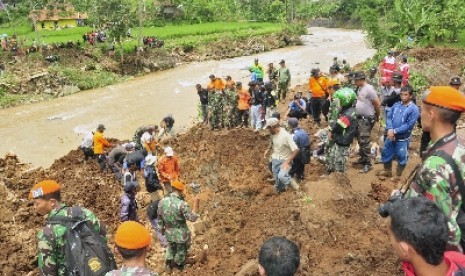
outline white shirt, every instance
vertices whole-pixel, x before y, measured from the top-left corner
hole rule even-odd
[[[82,143],[81,144],[81,148],[92,148],[93,146],[93,138],[94,134],[93,132],[89,132],[84,138]]]
[[[141,137],[141,141],[142,143],[146,143],[149,144],[153,139],[153,135],[148,132],[144,132],[144,133]]]
[[[282,128],[280,128],[279,132],[276,134],[272,135],[271,140],[272,138],[272,153],[271,157],[272,159],[276,159],[283,160],[288,158],[292,153],[294,151],[298,149],[298,147],[294,141],[292,135]]]

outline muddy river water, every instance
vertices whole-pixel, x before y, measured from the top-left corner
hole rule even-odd
[[[303,36],[304,45],[276,50],[251,56],[215,61],[192,63],[179,66],[173,69],[155,73],[120,84],[83,92],[52,100],[0,110],[0,138],[0,155],[10,152],[16,153],[22,161],[38,166],[48,167],[58,158],[79,146],[84,135],[102,122],[107,129],[104,135],[121,139],[130,139],[139,125],[158,124],[164,115],[172,113],[176,121],[175,127],[178,131],[190,127],[197,118],[197,107],[198,97],[194,87],[196,83],[207,84],[209,73],[221,76],[231,75],[234,80],[248,81],[249,73],[244,68],[251,65],[255,57],[259,58],[261,64],[265,66],[270,62],[277,63],[284,58],[292,76],[292,86],[307,82],[311,68],[318,67],[327,72],[335,55],[341,60],[346,59],[351,65],[363,61],[373,55],[374,50],[368,48],[362,31],[319,28],[309,28],[310,35]]]

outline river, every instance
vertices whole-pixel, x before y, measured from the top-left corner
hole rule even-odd
[[[274,62],[277,68],[279,60],[284,59],[291,72],[293,86],[307,82],[311,68],[318,67],[327,72],[332,63],[333,57],[337,56],[340,60],[345,59],[352,65],[364,61],[375,53],[368,47],[361,31],[355,30],[316,28],[309,28],[310,35],[301,36],[305,45],[279,49],[255,55],[230,59],[185,64],[169,70],[154,73],[119,84],[87,91],[56,99],[0,110],[0,117],[4,118],[0,124],[0,137],[1,135],[0,152],[1,157],[8,152],[16,153],[22,161],[37,166],[48,167],[57,159],[79,146],[84,135],[102,122],[106,127],[105,136],[121,139],[130,139],[139,125],[159,124],[165,114],[173,114],[176,121],[175,127],[178,131],[190,127],[196,119],[198,97],[194,86],[196,83],[207,84],[209,75],[214,74],[223,77],[229,74],[235,80],[247,81],[250,73],[241,69],[251,65],[254,58],[258,58],[261,64],[266,67],[269,62]]]

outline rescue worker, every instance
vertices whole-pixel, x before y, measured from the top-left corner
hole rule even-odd
[[[119,145],[113,148],[108,155],[108,164],[110,168],[115,174],[116,177],[119,181],[122,177],[122,171],[124,160],[128,154],[128,153],[133,151],[134,149],[135,144],[134,142],[131,142],[120,145]]]
[[[411,197],[423,196],[435,202],[448,218],[449,236],[447,250],[451,250],[463,252],[460,242],[462,234],[457,222],[459,213],[463,203],[463,197],[459,189],[457,179],[460,177],[465,179],[465,164],[463,161],[465,157],[465,147],[459,140],[455,131],[456,122],[460,117],[461,113],[465,112],[465,96],[455,89],[451,87],[441,86],[432,86],[422,95],[421,117],[422,127],[425,131],[429,131],[431,136],[431,142],[422,158],[422,163],[418,168],[409,189],[404,196]]]
[[[266,122],[265,128],[268,129],[271,135],[271,141],[267,149],[264,154],[264,158],[268,161],[268,155],[271,150],[271,160],[273,177],[275,182],[275,191],[279,194],[285,191],[287,186],[290,185],[295,190],[299,190],[299,186],[295,180],[290,177],[289,173],[292,164],[292,160],[297,156],[299,149],[292,137],[288,132],[279,125],[279,120],[275,118],[268,118]]]
[[[210,86],[214,87],[215,91],[223,91],[225,87],[225,83],[224,82],[221,78],[215,77],[216,76],[212,74],[209,76],[210,82],[209,86]]]
[[[237,125],[238,110],[237,108],[238,100],[238,96],[236,91],[236,87],[234,82],[232,82],[226,88],[224,92],[222,106],[223,104],[223,116],[224,126],[228,128],[229,129],[236,127]]]
[[[303,181],[305,174],[305,166],[310,160],[310,139],[307,133],[304,129],[300,128],[298,123],[298,119],[294,118],[290,118],[288,121],[288,124],[291,129],[292,137],[298,148],[300,150],[294,159],[293,158],[291,170],[289,171],[289,175],[299,181]]]
[[[333,172],[344,173],[347,171],[347,166],[349,158],[349,149],[357,133],[357,127],[358,125],[357,116],[353,105],[356,99],[356,93],[351,89],[346,87],[337,90],[333,95],[333,100],[334,104],[331,111],[331,118],[329,122],[330,140],[331,145],[328,149],[326,164],[326,174],[329,174]]]
[[[102,171],[106,168],[106,164],[107,162],[105,152],[105,148],[110,146],[110,144],[107,139],[104,138],[103,134],[106,128],[105,128],[103,124],[99,124],[96,131],[94,134],[93,138],[94,150],[94,154],[97,156],[100,169]]]
[[[407,56],[402,56],[401,59],[401,61],[399,65],[399,70],[402,76],[402,86],[408,85],[410,76],[410,65],[408,64],[408,60]]]
[[[248,125],[248,119],[249,115],[250,103],[251,96],[249,92],[247,90],[243,89],[241,81],[236,83],[236,88],[238,96],[238,126],[237,128],[243,127],[247,127]]]
[[[127,221],[120,224],[117,229],[115,235],[115,249],[123,259],[123,264],[121,268],[107,273],[105,276],[134,276],[138,275],[151,276],[158,276],[158,274],[150,271],[147,267],[146,260],[147,255],[150,250],[152,238],[149,231],[140,223],[132,221]]]
[[[32,187],[28,198],[33,200],[34,211],[41,216],[47,216],[47,221],[44,227],[37,234],[38,243],[37,247],[38,257],[38,267],[40,274],[46,276],[65,275],[65,247],[66,241],[63,234],[66,230],[66,226],[62,224],[50,224],[49,220],[56,217],[73,217],[73,211],[78,209],[68,207],[66,204],[61,202],[61,187],[55,180],[43,180]],[[85,208],[78,207],[83,216],[99,234],[103,240],[106,240],[106,234],[105,227],[91,211]]]
[[[260,249],[258,259],[258,272],[259,276],[268,276],[273,275],[292,276],[296,274],[300,264],[300,254],[298,246],[293,242],[283,237],[275,236],[266,240]]]
[[[80,146],[80,147],[83,152],[84,156],[84,160],[85,162],[90,158],[94,158],[93,143],[93,136],[94,138],[95,131],[91,131],[84,137],[83,141]]]
[[[263,83],[265,72],[263,66],[259,64],[259,62],[258,58],[256,58],[254,59],[254,63],[250,68],[249,66],[249,71],[254,74],[255,74],[256,80],[259,84]]]
[[[141,138],[141,142],[143,146],[143,148],[147,150],[148,154],[156,155],[156,144],[157,146],[154,130],[154,126],[150,126],[148,127],[147,127],[144,133]]]
[[[165,195],[166,195],[172,192],[171,185],[172,181],[178,180],[179,176],[179,160],[174,154],[174,150],[170,147],[166,147],[164,150],[165,155],[158,161],[157,168],[161,184],[163,183],[165,191]]]
[[[189,249],[191,240],[191,233],[186,223],[187,220],[194,222],[199,218],[198,211],[200,199],[197,194],[193,200],[193,207],[191,211],[185,199],[186,195],[186,185],[179,181],[173,181],[172,186],[173,190],[171,194],[161,200],[158,207],[158,228],[163,236],[164,234],[168,242],[168,246],[165,255],[166,264],[165,269],[169,274],[173,268],[183,271],[187,254]]]
[[[400,96],[402,101],[394,104],[388,113],[386,120],[386,136],[381,154],[384,168],[378,175],[384,177],[392,177],[392,162],[395,155],[398,162],[398,165],[396,171],[396,178],[400,180],[400,178],[407,164],[408,158],[408,150],[412,131],[419,117],[419,110],[415,103],[413,103],[413,88],[409,85],[402,87]]]
[[[160,128],[161,128],[158,135],[158,138],[162,140],[163,136],[169,136],[174,137],[175,135],[173,128],[174,126],[175,121],[172,115],[173,114],[168,114],[168,115],[164,117],[160,123]]]
[[[387,56],[384,57],[380,65],[380,71],[379,69],[382,79],[382,81],[384,81],[392,76],[396,68],[396,61],[394,55],[393,57],[394,53],[391,49],[387,52]]]
[[[223,93],[221,89],[221,91],[215,90],[210,90],[209,97],[208,107],[209,113],[208,120],[210,124],[210,129],[213,130],[217,130],[221,128],[222,127],[221,122],[222,124],[223,108]]]
[[[321,124],[321,114],[326,104],[327,99],[328,95],[327,86],[329,79],[323,76],[318,68],[311,69],[311,76],[308,85],[309,93],[311,93],[310,106],[311,104],[311,112],[313,116],[315,122],[319,127]],[[328,113],[325,114],[325,118]]]
[[[289,70],[286,66],[285,64],[285,60],[281,60],[279,64],[280,64],[280,67],[278,71],[278,97],[277,95],[278,100],[282,100],[281,99],[285,100],[286,98],[287,92],[289,88],[291,80],[291,75]]]
[[[236,81],[232,80],[231,76],[227,75],[229,76],[226,76],[225,81],[225,88],[227,88],[231,86],[232,84],[234,87],[235,83],[235,82]]]
[[[203,88],[202,87],[200,84],[196,84],[196,87],[197,93],[199,97],[200,102],[201,110],[202,123],[205,124],[209,121],[207,121],[208,115],[208,105],[209,93],[207,89]]]
[[[372,170],[371,157],[371,131],[375,123],[379,121],[380,109],[380,104],[377,93],[372,86],[366,82],[366,77],[365,72],[359,71],[354,73],[353,79],[355,80],[355,83],[359,89],[357,95],[356,110],[358,121],[358,143],[360,147],[360,158],[353,164],[362,164],[363,168],[358,172],[363,173],[367,173]]]
[[[266,72],[268,75],[268,81],[272,86],[274,90],[276,88],[276,84],[278,80],[278,69],[275,68],[273,63],[269,63],[268,66],[267,72]]]

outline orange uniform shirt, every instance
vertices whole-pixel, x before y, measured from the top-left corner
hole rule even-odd
[[[216,91],[217,90],[224,90],[225,86],[225,82],[220,78],[216,78],[215,80],[212,80],[208,86],[210,87],[214,87]]]
[[[158,162],[157,166],[159,177],[161,182],[168,182],[173,180],[177,180],[179,177],[179,161],[177,157],[173,156],[172,158],[168,158],[167,156],[163,156]]]
[[[96,131],[93,137],[94,150],[94,154],[103,154],[104,152],[104,148],[110,146],[110,143],[103,137],[103,133],[99,131]]]
[[[251,97],[250,93],[246,90],[245,89],[241,89],[237,91],[238,97],[238,109],[241,110],[246,110],[250,108],[250,101]]]
[[[328,78],[322,76],[317,79],[314,77],[310,77],[308,87],[309,91],[312,91],[312,97],[317,98],[325,97],[325,91],[328,92]]]

